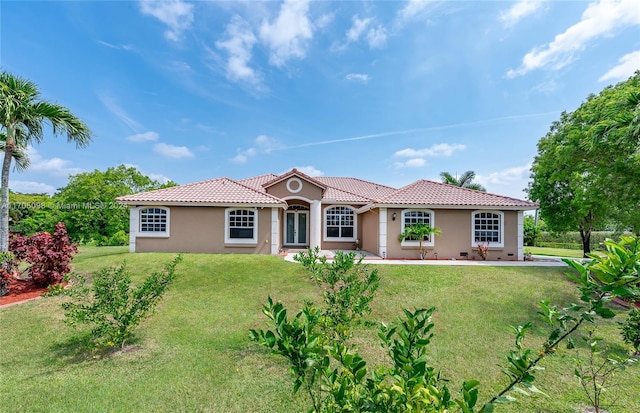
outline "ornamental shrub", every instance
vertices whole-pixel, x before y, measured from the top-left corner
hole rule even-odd
[[[619,322],[622,337],[625,343],[629,344],[633,347],[634,354],[640,356],[640,309],[636,308],[632,308],[627,315],[627,319],[623,322]]]
[[[182,258],[179,254],[174,260],[166,264],[163,271],[154,272],[149,276],[137,287],[132,288],[130,274],[127,270],[124,263],[118,267],[104,268],[94,275],[90,287],[86,282],[86,278],[78,276],[74,278],[72,288],[65,291],[66,295],[72,297],[75,301],[63,303],[62,307],[65,312],[65,322],[70,325],[87,324],[91,326],[88,343],[88,347],[123,347],[127,341],[132,335],[135,328],[153,310],[176,277],[175,268]]]
[[[23,271],[23,275],[30,277],[37,286],[44,287],[62,282],[64,277],[71,270],[70,261],[77,252],[77,246],[70,241],[64,223],[58,222],[55,227],[53,235],[47,232],[40,232],[26,237],[16,233],[10,238],[9,249],[14,255],[12,264],[13,268],[18,268],[19,263],[24,262],[31,264]]]

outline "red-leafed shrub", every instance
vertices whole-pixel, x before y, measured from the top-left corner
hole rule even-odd
[[[64,223],[60,222],[55,227],[53,235],[47,232],[40,232],[27,237],[17,234],[13,235],[9,243],[9,249],[13,253],[15,262],[25,262],[31,265],[24,272],[29,276],[38,287],[45,287],[62,282],[64,276],[71,271],[69,263],[77,251],[77,246],[70,242]]]

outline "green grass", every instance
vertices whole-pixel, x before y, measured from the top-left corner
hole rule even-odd
[[[582,250],[566,249],[560,248],[538,247],[528,246],[524,248],[525,252],[530,252],[535,255],[552,256],[574,258],[582,258],[583,254]]]
[[[292,395],[292,381],[284,361],[248,340],[248,329],[265,327],[265,319],[260,310],[268,295],[284,302],[290,313],[298,311],[306,300],[321,300],[317,287],[307,279],[301,266],[271,256],[187,254],[177,268],[178,278],[152,316],[138,328],[135,341],[125,352],[118,352],[106,357],[92,357],[82,353],[74,340],[78,333],[64,324],[60,305],[63,297],[52,297],[0,309],[0,411],[7,412],[288,412],[306,411],[308,407],[304,394]],[[537,302],[544,298],[563,306],[578,300],[575,288],[562,274],[567,269],[526,267],[483,267],[391,266],[375,266],[380,272],[382,282],[369,319],[388,322],[400,315],[402,308],[435,306],[435,336],[429,348],[430,361],[450,380],[454,392],[465,378],[481,380],[480,400],[485,401],[506,383],[498,365],[514,341],[510,327],[536,318]],[[575,412],[586,400],[573,376],[572,352],[563,350],[543,362],[546,371],[540,372],[538,384],[550,397],[520,398],[518,403],[498,408],[497,412]],[[74,261],[75,272],[86,273],[125,261],[136,282],[172,259],[175,254],[155,253],[128,254],[126,247],[105,248],[85,247]],[[638,368],[634,367],[621,374],[625,386],[616,389],[617,401],[611,412],[640,412]],[[387,362],[376,338],[377,328],[362,326],[356,330],[354,340],[371,367]],[[599,333],[615,346],[620,344],[618,327],[611,321],[600,323]],[[543,339],[544,327],[537,326],[530,335],[529,344],[533,347]]]

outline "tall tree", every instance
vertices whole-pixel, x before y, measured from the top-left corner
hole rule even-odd
[[[67,185],[59,190],[53,197],[53,202],[58,206],[60,219],[66,223],[70,238],[78,242],[93,242],[99,245],[119,244],[121,241],[126,242],[128,238],[121,239],[129,229],[129,210],[127,206],[117,204],[114,199],[120,196],[177,185],[173,182],[162,183],[142,174],[136,168],[120,165],[103,171],[96,170],[77,174],[70,177]]]
[[[472,182],[474,181],[476,175],[474,171],[466,171],[459,177],[456,175],[455,177],[448,172],[440,172],[441,179],[443,183],[457,186],[465,188],[470,189],[486,192],[486,189],[480,184]]]
[[[0,124],[4,139],[2,149],[4,153],[1,176],[0,207],[0,252],[8,251],[9,225],[9,177],[12,161],[20,151],[26,156],[26,149],[29,144],[39,143],[44,140],[44,123],[50,123],[54,135],[65,134],[69,142],[74,142],[77,147],[85,147],[91,142],[91,133],[87,125],[74,115],[67,108],[41,99],[38,87],[32,82],[4,71],[0,75]]]
[[[528,187],[529,198],[540,203],[541,215],[551,231],[561,231],[580,230],[584,254],[590,253],[590,236],[592,231],[615,219],[625,216],[627,226],[632,224],[632,215],[640,219],[637,212],[640,199],[637,189],[640,185],[638,138],[632,133],[634,122],[622,123],[619,119],[629,119],[620,103],[628,98],[628,94],[638,90],[639,74],[633,77],[615,86],[609,86],[598,95],[592,95],[572,113],[563,112],[559,121],[554,122],[546,136],[538,142],[538,151],[531,168],[531,181]],[[628,214],[616,214],[616,211],[633,211]],[[638,110],[636,105],[632,110]]]

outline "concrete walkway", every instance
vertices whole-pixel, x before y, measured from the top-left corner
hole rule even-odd
[[[469,260],[461,260],[457,259],[447,260],[436,260],[432,259],[420,260],[400,260],[384,259],[366,251],[356,251],[360,256],[364,256],[363,263],[370,264],[405,265],[424,265],[457,266],[522,266],[545,267],[568,267],[562,260],[561,262],[561,257],[537,256],[533,256],[534,261],[495,261]],[[319,253],[327,258],[330,263],[335,254],[336,250],[323,250]],[[290,252],[285,255],[284,260],[292,262],[296,262],[293,258],[297,252]]]

